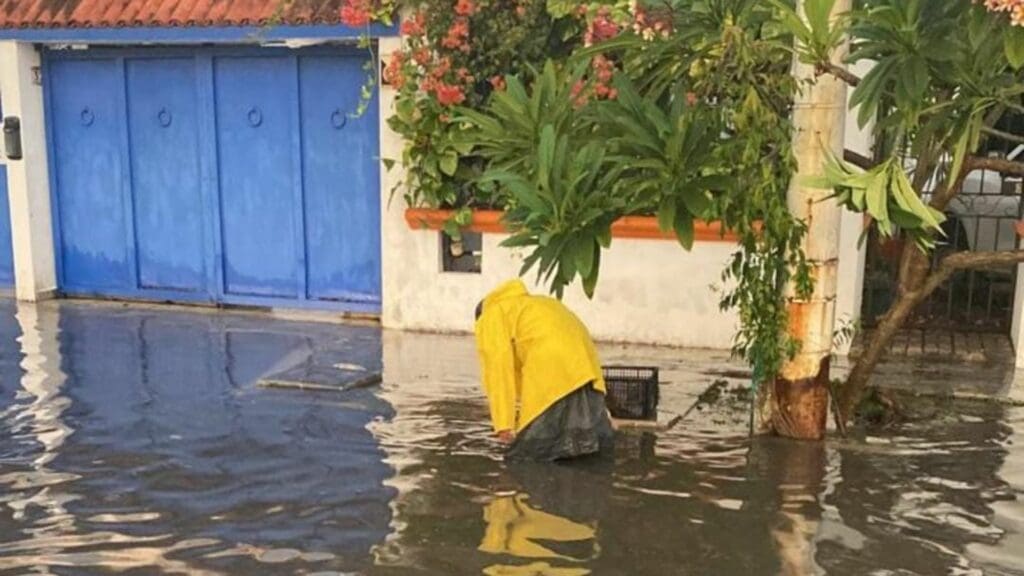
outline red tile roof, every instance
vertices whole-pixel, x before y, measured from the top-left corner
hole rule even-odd
[[[0,28],[82,28],[209,26],[256,26],[270,23],[278,10],[281,25],[340,24],[340,10],[345,0],[0,0]]]

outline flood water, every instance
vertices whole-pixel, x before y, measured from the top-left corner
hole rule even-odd
[[[743,411],[717,410],[698,413],[672,431],[660,435],[620,433],[614,459],[570,465],[505,465],[489,435],[485,402],[478,388],[472,342],[466,338],[386,333],[373,328],[287,322],[262,317],[67,303],[27,307],[0,301],[0,574],[439,574],[537,575],[816,574],[1024,574],[1024,409],[990,404],[960,405],[956,412],[940,411],[935,420],[821,444],[748,439]],[[722,368],[736,368],[720,354],[605,346],[604,361],[654,364],[663,368],[662,410],[681,412]],[[256,385],[263,375],[318,358],[335,358],[340,350],[352,365],[385,370],[383,386],[338,393],[269,390]]]

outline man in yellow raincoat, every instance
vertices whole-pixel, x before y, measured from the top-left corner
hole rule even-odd
[[[483,385],[488,398],[493,426],[500,440],[508,444],[507,458],[552,461],[597,453],[611,446],[613,432],[604,401],[605,385],[596,349],[586,328],[580,320],[557,299],[529,294],[523,282],[517,279],[503,284],[488,295],[477,307],[475,332],[482,369]]]

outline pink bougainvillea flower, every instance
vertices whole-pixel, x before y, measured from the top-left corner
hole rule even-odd
[[[432,58],[431,53],[429,49],[425,47],[421,47],[416,50],[413,54],[412,58],[418,65],[423,66],[427,66],[430,62]]]
[[[422,12],[418,12],[413,18],[403,20],[401,27],[401,34],[405,36],[418,37],[425,34],[425,17]]]
[[[582,80],[577,80],[571,88],[570,96],[574,107],[579,108],[583,107],[588,101],[588,97],[586,91],[586,83]]]
[[[384,79],[398,90],[402,89],[406,82],[403,68],[406,62],[407,56],[403,51],[399,50],[392,53],[389,61],[383,73]]]
[[[633,15],[633,27],[634,33],[646,40],[650,41],[658,37],[666,38],[672,33],[672,16],[671,12],[663,11],[653,14],[646,8],[634,2],[632,7]]]
[[[442,46],[446,48],[459,50],[468,52],[469,48],[468,42],[469,30],[469,23],[467,19],[463,17],[457,17],[448,30],[445,37],[442,41]]]
[[[340,11],[340,17],[342,22],[348,26],[353,27],[363,27],[370,23],[371,15],[371,11],[370,0],[346,0]]]
[[[607,6],[602,6],[598,11],[596,16],[590,23],[584,37],[585,44],[590,45],[614,38],[620,33],[620,27],[611,17],[610,11]]]
[[[435,88],[435,92],[438,102],[445,106],[450,106],[460,104],[465,101],[465,94],[462,87],[445,83],[438,83]]]
[[[467,16],[471,15],[476,12],[476,7],[473,0],[457,0],[456,4],[454,9],[456,14],[462,16]]]
[[[458,80],[466,84],[471,84],[475,82],[475,77],[471,74],[467,68],[463,67],[458,69],[456,73]]]
[[[439,79],[443,77],[450,71],[451,67],[451,61],[448,57],[444,57],[439,60],[436,67],[430,72],[431,76],[435,78]]]

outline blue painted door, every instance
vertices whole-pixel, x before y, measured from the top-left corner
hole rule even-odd
[[[379,173],[375,162],[365,161],[378,155],[378,115],[376,106],[371,106],[361,118],[350,115],[359,104],[359,92],[351,89],[364,81],[360,58],[309,56],[299,60],[303,140],[302,144],[306,218],[305,223],[306,256],[308,263],[307,293],[310,298],[339,300],[376,301],[380,293],[380,196],[362,191],[379,188]]]
[[[126,160],[123,145],[124,114],[121,104],[123,94],[119,60],[111,58],[80,61],[55,61],[50,68],[53,89],[51,115],[53,125],[54,173],[59,192],[58,211],[61,232],[62,276],[63,286],[70,291],[99,292],[128,289],[134,285],[130,260],[131,242],[125,211]]]
[[[9,203],[6,166],[0,164],[0,285],[13,286],[14,282],[14,272],[12,242],[10,220]]]
[[[155,299],[376,311],[380,301],[380,241],[377,113],[375,102],[363,118],[350,117],[358,104],[365,55],[326,50],[305,51],[201,48],[154,51],[101,50],[88,53],[47,53],[47,78],[59,236],[61,288],[70,293]]]
[[[127,101],[131,166],[131,187],[139,287],[143,289],[174,290],[201,293],[207,290],[206,254],[208,250],[204,222],[204,205],[200,181],[195,63],[191,58],[126,60]]]
[[[296,243],[301,197],[297,198],[295,154],[299,149],[293,140],[298,134],[294,120],[296,95],[294,59],[261,57],[241,58],[224,57],[215,60],[215,75],[224,272],[224,289],[227,294],[297,298],[301,293],[299,272],[302,268]]]

